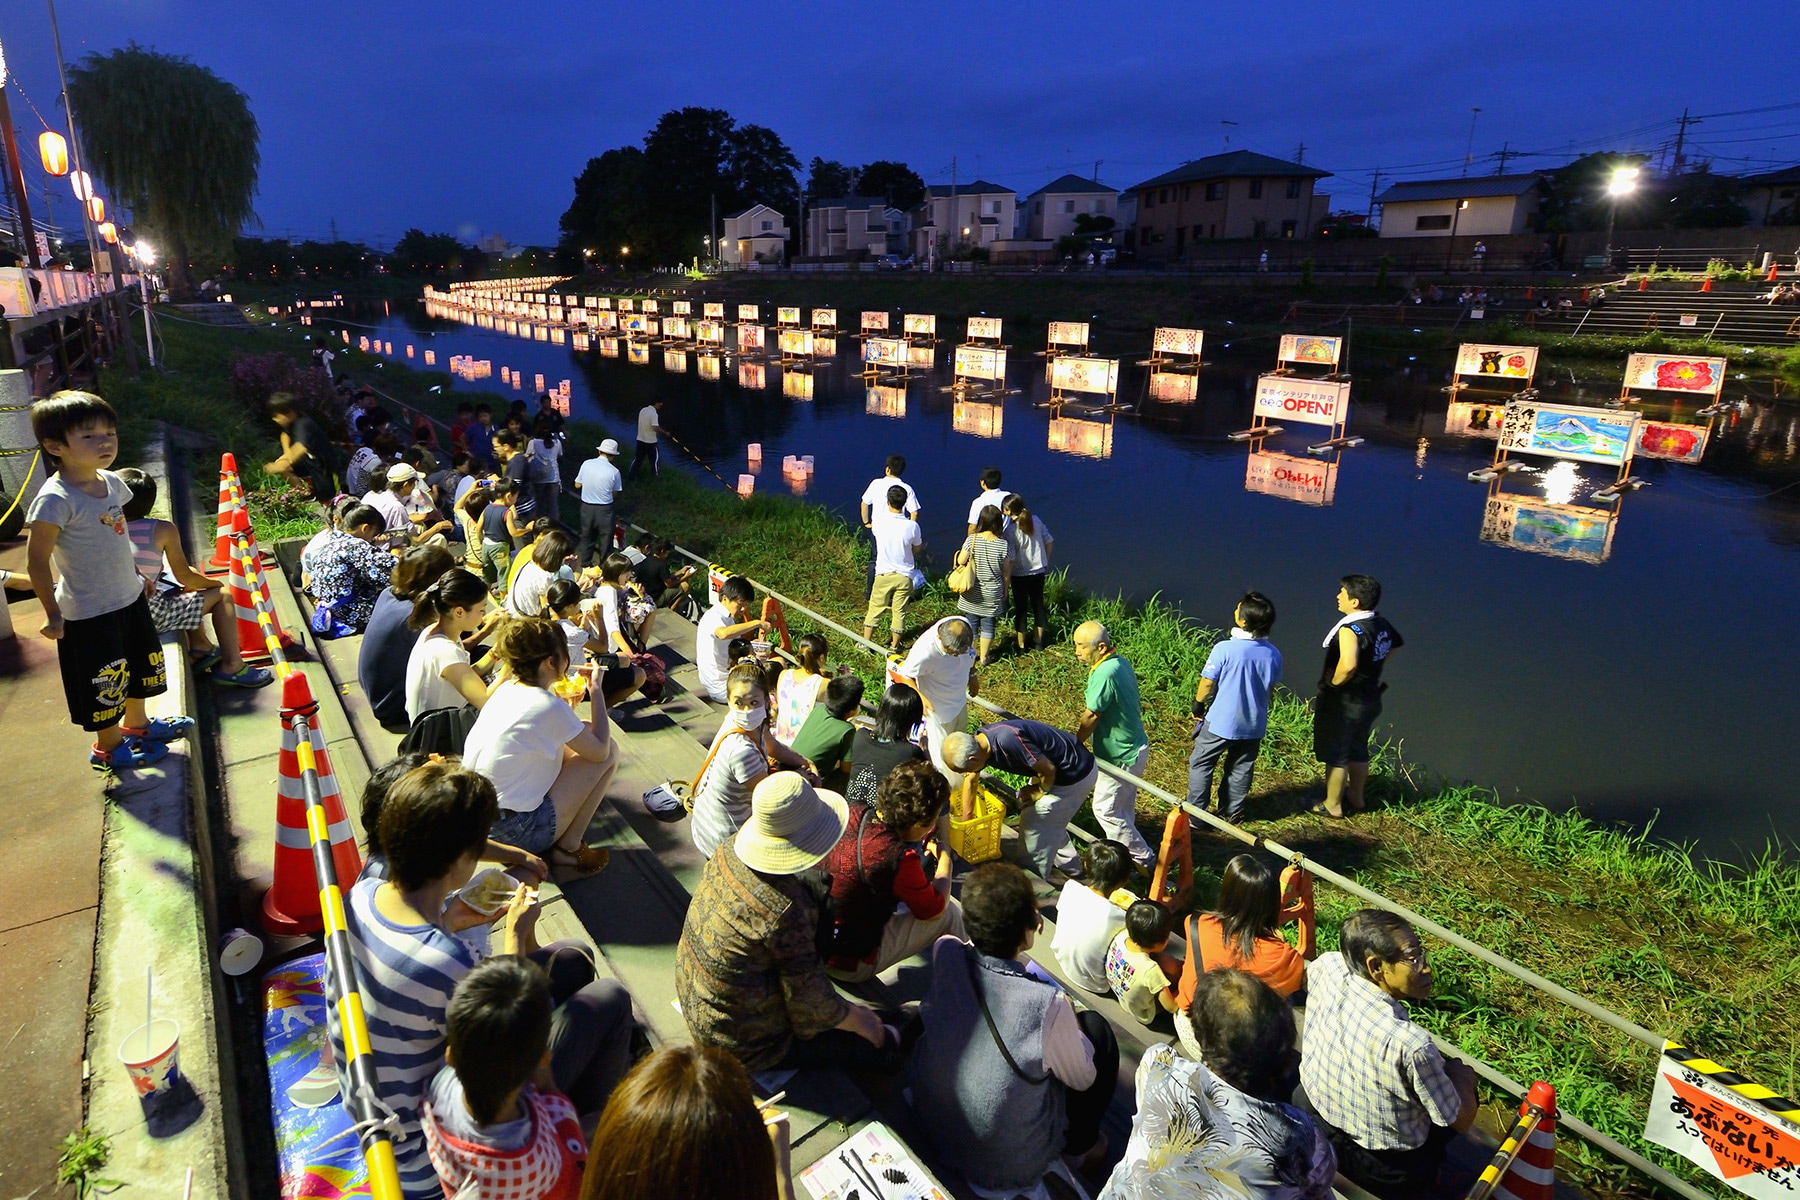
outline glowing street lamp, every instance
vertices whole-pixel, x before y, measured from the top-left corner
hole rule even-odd
[[[68,148],[66,140],[59,134],[53,131],[46,131],[39,136],[40,155],[43,169],[47,175],[60,177],[68,174]]]
[[[1618,206],[1621,198],[1635,191],[1641,168],[1634,166],[1626,166],[1613,169],[1606,191],[1611,199],[1605,237],[1605,255],[1608,268],[1612,265],[1613,247],[1612,242]]]

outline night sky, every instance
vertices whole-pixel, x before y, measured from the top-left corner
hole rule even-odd
[[[190,0],[63,0],[58,10],[68,59],[131,42],[190,57],[244,89],[262,126],[263,169],[257,207],[265,236],[326,237],[333,219],[342,236],[390,242],[411,225],[473,238],[496,231],[515,242],[552,243],[575,176],[592,154],[638,140],[663,111],[685,105],[716,107],[779,132],[800,159],[902,159],[932,183],[979,177],[1027,193],[1068,170],[1122,187],[1229,145],[1307,161],[1337,174],[1321,184],[1337,208],[1366,209],[1374,168],[1407,179],[1458,175],[1478,105],[1471,173],[1492,173],[1501,147],[1537,154],[1512,160],[1508,170],[1554,165],[1586,150],[1665,151],[1684,107],[1709,119],[1690,130],[1690,146],[1722,172],[1758,171],[1800,160],[1800,93],[1792,87],[1800,8],[1793,0],[1447,4],[1394,0],[1373,4],[942,4],[730,6],[663,0],[652,3],[201,3]],[[0,43],[30,102],[60,128],[54,54],[43,0],[10,0],[0,11]],[[30,150],[42,125],[13,88],[13,118]],[[59,223],[74,214],[66,180],[53,193]],[[27,176],[40,220],[43,192],[33,150]]]

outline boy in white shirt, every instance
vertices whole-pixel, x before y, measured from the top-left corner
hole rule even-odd
[[[918,523],[903,512],[909,494],[902,485],[894,484],[887,489],[884,511],[876,516],[870,527],[875,539],[874,579],[863,627],[863,638],[872,641],[882,612],[890,607],[890,649],[898,653],[905,628],[905,613],[912,593],[916,551],[923,543]]]

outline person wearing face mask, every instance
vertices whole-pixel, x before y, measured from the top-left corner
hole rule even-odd
[[[1403,918],[1383,910],[1365,909],[1350,913],[1340,931],[1341,953],[1322,955],[1307,966],[1307,1016],[1297,1106],[1313,1115],[1334,1147],[1342,1174],[1385,1200],[1407,1200],[1430,1193],[1452,1137],[1471,1128],[1477,1109],[1474,1073],[1466,1063],[1444,1057],[1426,1030],[1411,1021],[1405,1001],[1428,999],[1432,989],[1432,969],[1416,932]]]
[[[726,680],[727,714],[692,788],[692,835],[696,848],[709,860],[719,845],[734,835],[750,816],[752,794],[769,772],[772,765],[799,772],[815,785],[820,781],[812,763],[775,739],[770,729],[768,695],[762,672],[749,662],[731,669]]]

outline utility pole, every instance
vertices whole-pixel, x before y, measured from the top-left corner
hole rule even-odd
[[[1689,109],[1684,107],[1683,115],[1677,120],[1678,132],[1674,147],[1670,175],[1677,176],[1682,174],[1685,164],[1683,152],[1687,127],[1700,123],[1702,119],[1689,117]]]
[[[1476,125],[1481,108],[1474,106],[1471,110],[1472,114],[1464,165],[1461,175],[1466,178],[1472,161],[1472,149]]]
[[[1098,182],[1098,173],[1100,168],[1103,163],[1104,159],[1096,159],[1094,162],[1092,181]]]
[[[1383,173],[1378,167],[1372,175],[1368,210],[1366,220],[1372,224],[1376,197],[1379,183]]]
[[[1510,141],[1504,143],[1501,151],[1497,152],[1498,165],[1495,175],[1500,176],[1505,174],[1506,163],[1508,159],[1516,156],[1514,152],[1510,151]]]
[[[1300,142],[1297,148],[1295,162],[1302,165],[1304,164],[1304,154],[1306,147],[1304,142]]]
[[[0,78],[0,127],[3,127],[6,159],[6,181],[8,194],[16,196],[16,210],[18,218],[17,236],[22,254],[32,268],[41,268],[18,151],[17,138],[11,121],[4,78]]]

